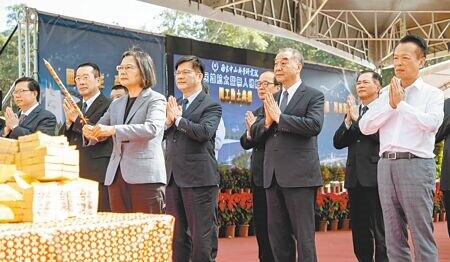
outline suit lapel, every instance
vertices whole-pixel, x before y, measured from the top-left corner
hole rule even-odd
[[[21,126],[26,126],[35,119],[38,115],[38,114],[41,110],[41,105],[39,105],[33,110],[32,111],[29,115],[25,118],[21,124]],[[22,111],[21,114],[23,113]]]
[[[275,102],[276,100],[277,102],[277,104],[280,105],[280,101],[282,89],[281,87],[280,91],[277,92],[273,94]]]
[[[126,120],[125,123],[129,123],[137,111],[142,105],[149,94],[150,93],[150,89],[148,87],[147,89],[143,89],[139,95],[131,108]],[[126,102],[125,105],[126,107]]]
[[[116,116],[117,122],[112,124],[123,124],[124,122],[124,117],[126,106],[128,99],[129,95],[122,97],[118,99],[117,103],[117,107],[118,107]]]
[[[98,110],[98,108],[102,106],[105,101],[104,96],[103,94],[100,94],[94,101],[88,109],[86,113],[85,114],[86,117],[88,118]]]
[[[305,91],[305,87],[302,83],[297,89],[293,96],[289,102],[284,112],[288,113],[291,112],[292,108],[293,110],[302,98]]]
[[[183,118],[184,117],[187,116],[193,112],[202,102],[206,95],[207,94],[203,92],[205,91],[201,91],[188,107],[186,111],[182,113]],[[181,99],[180,100],[181,102]]]

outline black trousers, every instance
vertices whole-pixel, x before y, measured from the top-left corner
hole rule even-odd
[[[385,239],[385,235],[383,217],[381,206],[378,193],[378,188],[365,187],[359,186],[359,187],[348,189],[349,200],[350,204],[350,213],[352,233],[354,252],[359,262],[384,261],[388,261]]]
[[[261,186],[257,186],[252,180],[253,202],[253,222],[255,230],[256,237],[258,245],[258,257],[260,262],[271,262],[275,261],[272,252],[269,240],[268,232],[267,215],[267,209],[266,194],[265,189]]]
[[[444,200],[444,204],[447,215],[447,216],[450,215],[450,190],[443,190]],[[449,236],[450,238],[450,219],[447,219],[447,227]]]
[[[280,262],[292,262],[296,261],[303,262],[317,262],[317,256],[315,242],[315,223],[314,210],[316,199],[316,187],[298,187],[288,188],[279,186],[274,176],[271,186],[266,189],[266,193],[268,210],[268,230],[270,242],[275,261]]]
[[[110,204],[112,212],[123,213],[133,213],[138,212],[156,214],[160,214],[164,213],[165,197],[164,191],[165,187],[163,183],[130,184],[125,181],[124,180],[119,166],[113,183],[108,188]]]
[[[109,196],[108,187],[103,184],[104,183],[99,183],[99,197],[98,208],[98,212],[111,212],[111,209],[109,201]]]
[[[173,262],[204,262],[215,261],[217,255],[218,245],[218,227],[217,223],[218,203],[218,186],[210,186],[183,188],[177,186],[172,177],[166,189],[166,213],[175,216],[175,224],[173,242]]]

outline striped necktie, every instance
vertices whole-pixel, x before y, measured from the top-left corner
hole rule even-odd
[[[282,113],[284,112],[287,106],[288,102],[288,95],[289,95],[288,91],[284,91],[282,95],[282,98],[280,104],[280,109]]]

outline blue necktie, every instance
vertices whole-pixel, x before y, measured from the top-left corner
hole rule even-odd
[[[19,125],[21,125],[24,121],[26,118],[28,116],[22,113],[21,114],[19,118]]]
[[[82,107],[82,113],[85,114],[87,110],[87,103],[85,102],[83,102]]]
[[[182,102],[182,112],[184,113],[186,110],[187,109],[187,105],[189,101],[188,99],[183,99]]]
[[[361,112],[361,116],[362,116],[366,113],[369,108],[367,106],[363,106],[365,107],[362,107]]]
[[[288,91],[284,91],[282,95],[282,98],[280,104],[280,109],[282,113],[284,112],[287,106],[288,102],[288,95],[289,95]]]

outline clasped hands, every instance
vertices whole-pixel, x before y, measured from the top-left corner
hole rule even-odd
[[[346,112],[345,122],[349,125],[351,125],[352,121],[356,121],[357,120],[359,116],[358,107],[356,104],[355,98],[353,95],[349,95],[347,98],[346,105],[344,108],[345,114]]]
[[[66,124],[69,126],[73,123],[75,122],[79,115],[78,116],[78,112],[76,109],[67,99],[64,99],[63,108],[65,114]]]
[[[394,109],[396,109],[398,105],[401,101],[405,100],[405,93],[404,89],[401,85],[400,81],[395,77],[394,76],[391,80],[389,90],[389,100],[390,106]]]
[[[115,135],[116,131],[114,126],[110,126],[101,124],[98,124],[94,126],[92,125],[87,124],[85,125],[84,125],[82,130],[83,134],[84,137],[88,139],[92,139],[96,141],[102,141],[106,139],[107,137]]]
[[[182,115],[182,109],[181,105],[178,105],[175,97],[171,96],[168,99],[167,105],[166,108],[166,120],[165,124],[169,127],[173,125],[177,117],[181,117]]]
[[[266,93],[264,99],[265,120],[265,127],[267,128],[271,126],[273,122],[279,123],[279,119],[281,114],[281,111],[279,107],[272,94],[270,93]]]
[[[9,134],[12,130],[13,128],[19,124],[19,119],[15,113],[13,111],[11,107],[6,107],[4,114],[5,121],[4,134],[5,135]]]

